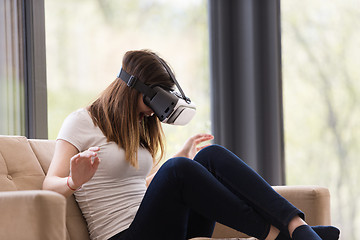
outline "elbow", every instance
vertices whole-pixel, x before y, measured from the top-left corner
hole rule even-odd
[[[45,178],[42,185],[42,190],[51,190],[49,187],[48,181],[48,177],[45,177]]]
[[[58,192],[56,189],[56,180],[52,177],[46,176],[43,182],[42,186],[42,190],[46,190]]]

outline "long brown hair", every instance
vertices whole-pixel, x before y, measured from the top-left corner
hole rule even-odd
[[[106,137],[108,141],[114,141],[117,145],[125,150],[126,159],[132,165],[138,167],[138,159],[137,154],[139,146],[146,148],[152,155],[154,162],[161,159],[164,155],[165,148],[164,135],[161,124],[156,116],[145,117],[139,125],[139,117],[137,109],[140,92],[127,86],[120,78],[116,78],[105,90],[88,108],[94,124],[98,126]],[[159,60],[159,56],[148,50],[141,50],[137,51],[130,51],[125,54],[123,58],[122,67],[126,72],[135,76],[138,80],[143,82],[148,85],[159,85],[166,89],[172,89],[174,84],[166,70]]]

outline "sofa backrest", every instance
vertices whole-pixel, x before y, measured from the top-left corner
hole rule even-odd
[[[25,137],[0,136],[0,191],[32,190],[34,189],[38,190],[42,188],[42,183],[45,175],[37,159],[35,154],[31,148],[30,145]]]
[[[38,190],[42,189],[42,184],[50,164],[54,151],[55,145],[55,141],[51,140],[29,140],[25,137],[19,136],[0,136],[0,191]],[[86,240],[90,239],[85,221],[73,195],[67,199],[66,227],[67,225],[67,239],[76,240]]]

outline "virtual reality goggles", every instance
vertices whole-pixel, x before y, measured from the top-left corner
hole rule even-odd
[[[120,72],[117,77],[123,80],[129,87],[134,88],[143,94],[143,100],[146,105],[152,109],[161,122],[169,124],[178,125],[185,125],[191,121],[195,114],[196,110],[196,106],[191,101],[184,93],[171,71],[165,62],[161,59],[159,59],[167,71],[180,92],[180,94],[175,91],[168,91],[159,86],[150,87],[137,79],[136,77],[128,73],[122,68]]]

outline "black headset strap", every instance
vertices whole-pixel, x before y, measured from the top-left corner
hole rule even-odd
[[[164,60],[157,56],[157,57],[164,67],[179,90],[183,99],[187,102],[191,102],[191,100],[187,97],[186,97],[184,92],[177,81],[169,66],[168,66]]]
[[[142,82],[138,80],[135,76],[131,75],[128,73],[122,68],[120,72],[117,77],[122,79],[128,86],[132,88],[132,87],[139,91],[151,99],[156,95],[156,91]]]

